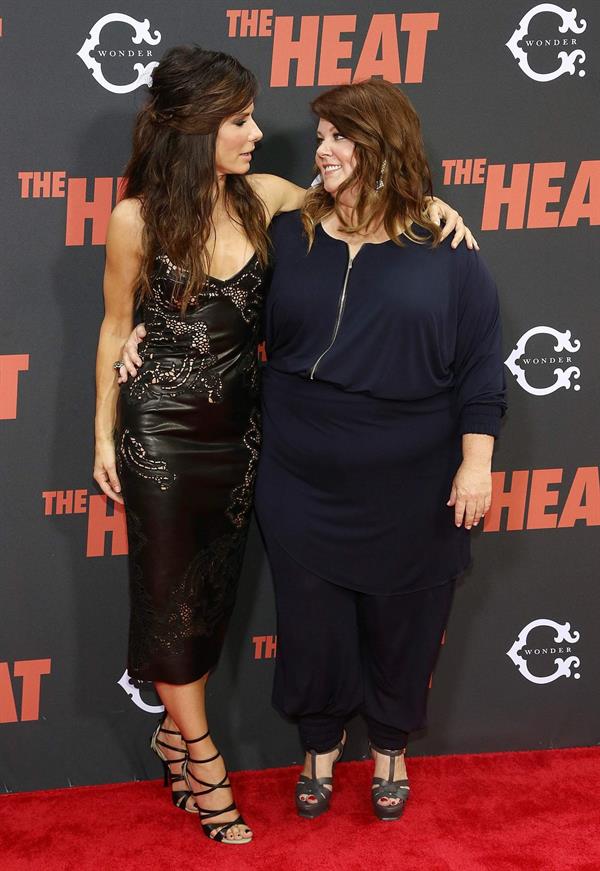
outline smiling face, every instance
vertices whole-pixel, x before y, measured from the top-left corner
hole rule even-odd
[[[317,147],[315,160],[323,181],[324,188],[331,195],[335,197],[338,189],[343,182],[350,177],[356,165],[355,152],[355,144],[338,132],[336,127],[325,119],[320,118],[317,130]]]
[[[252,117],[255,105],[251,104],[241,112],[225,119],[219,128],[216,139],[215,156],[216,167],[218,175],[241,174],[248,173],[255,145],[263,136],[262,132]]]

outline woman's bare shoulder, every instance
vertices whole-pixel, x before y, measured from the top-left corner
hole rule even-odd
[[[137,251],[141,250],[144,221],[142,215],[142,204],[138,198],[126,198],[118,202],[111,214],[108,228],[107,245],[120,248],[124,245],[128,247],[132,247]]]
[[[131,230],[143,228],[144,223],[142,215],[142,206],[141,201],[137,198],[126,198],[119,201],[112,211],[111,218],[111,222]]]

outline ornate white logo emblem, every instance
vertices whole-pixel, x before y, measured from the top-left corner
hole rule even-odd
[[[137,707],[146,712],[153,714],[161,714],[164,710],[164,705],[153,705],[147,704],[143,699],[139,687],[132,681],[126,669],[117,683],[118,683],[131,699]]]
[[[540,82],[545,82],[553,80],[566,73],[573,75],[576,70],[576,61],[582,65],[587,56],[582,49],[574,49],[570,51],[563,50],[558,52],[557,58],[560,62],[559,66],[551,72],[539,73],[530,66],[527,49],[537,45],[551,45],[555,47],[569,47],[576,43],[576,39],[566,37],[547,40],[527,40],[529,27],[533,19],[542,13],[553,13],[562,20],[557,32],[564,34],[570,33],[581,34],[586,30],[587,22],[583,19],[577,22],[577,10],[573,7],[569,12],[552,3],[543,3],[536,6],[524,15],[510,39],[506,44],[516,60],[521,70],[530,78]],[[580,77],[585,76],[585,70],[580,68],[578,73]]]
[[[104,16],[91,28],[89,36],[85,41],[77,54],[92,73],[94,79],[107,90],[121,94],[130,92],[143,85],[150,85],[152,80],[151,74],[159,62],[153,61],[146,64],[138,62],[133,65],[133,71],[138,75],[132,82],[122,85],[114,84],[107,80],[102,69],[102,63],[90,53],[100,45],[100,34],[106,25],[115,22],[119,22],[127,25],[133,29],[134,33],[131,39],[133,45],[140,45],[144,42],[152,46],[157,45],[161,39],[161,34],[156,29],[151,36],[150,25],[148,18],[141,22],[123,13],[111,13]],[[123,56],[145,58],[152,56],[152,52],[144,49],[129,49],[118,51],[110,51],[106,53],[110,56]]]
[[[518,384],[529,393],[540,396],[550,394],[561,388],[570,389],[571,385],[571,378],[579,379],[581,372],[577,366],[571,365],[566,368],[556,367],[552,373],[556,376],[553,383],[546,387],[534,387],[528,382],[526,370],[519,365],[518,360],[536,365],[542,364],[567,363],[572,362],[568,353],[561,356],[560,352],[566,351],[572,353],[578,352],[582,344],[578,339],[571,341],[571,333],[568,329],[562,333],[551,327],[543,326],[538,326],[527,331],[518,341],[505,363],[508,368],[515,377]],[[526,347],[530,338],[540,334],[547,334],[555,338],[554,350],[559,356],[552,355],[544,357],[525,358]],[[581,385],[575,384],[572,389],[579,391]]]
[[[553,660],[557,668],[549,675],[540,677],[531,673],[526,659],[519,654],[523,652],[530,655],[562,653],[570,653],[572,648],[568,645],[578,642],[581,634],[577,631],[572,631],[569,623],[562,624],[546,619],[539,619],[531,622],[522,629],[517,639],[507,653],[522,675],[531,682],[538,684],[546,684],[554,681],[562,676],[579,679],[580,673],[572,674],[571,669],[580,667],[580,659],[573,654],[565,658],[558,656]],[[554,641],[560,646],[527,648],[528,636],[532,630],[541,626],[549,628],[555,631]],[[561,642],[568,642],[562,647]]]

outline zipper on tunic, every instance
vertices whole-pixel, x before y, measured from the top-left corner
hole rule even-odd
[[[353,258],[348,253],[348,262],[338,306],[338,312],[332,336],[330,343],[320,355],[315,362],[310,372],[310,380],[314,380],[314,377],[317,367],[321,361],[332,348],[336,340],[345,306],[348,281],[353,262]]]

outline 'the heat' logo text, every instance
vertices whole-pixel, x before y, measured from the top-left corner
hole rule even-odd
[[[375,14],[371,16],[365,38],[357,41],[356,33],[358,21],[357,14],[291,16],[274,14],[274,9],[231,9],[226,11],[228,22],[228,36],[232,38],[264,37],[273,39],[270,87],[289,87],[292,64],[296,65],[294,86],[333,86],[380,76],[394,83],[421,83],[423,79],[429,32],[438,30],[439,12],[390,14]]]
[[[43,491],[42,496],[44,503],[44,514],[48,516],[80,514],[87,514],[87,532],[86,557],[101,557],[107,555],[107,546],[110,540],[110,556],[126,555],[128,551],[126,520],[123,505],[115,503],[103,494],[88,494],[87,489],[71,490]]]
[[[565,469],[556,468],[513,471],[509,482],[506,471],[492,472],[492,506],[484,520],[484,532],[572,528],[578,523],[583,526],[600,526],[600,478],[598,466],[577,468],[572,478],[565,480]]]
[[[442,161],[444,185],[484,185],[484,197],[481,230],[551,228],[576,227],[580,220],[587,221],[590,226],[600,224],[600,160],[585,160],[580,163],[572,184],[564,181],[567,174],[567,162],[518,163],[508,168],[506,164],[490,164],[486,158],[448,159]]]

